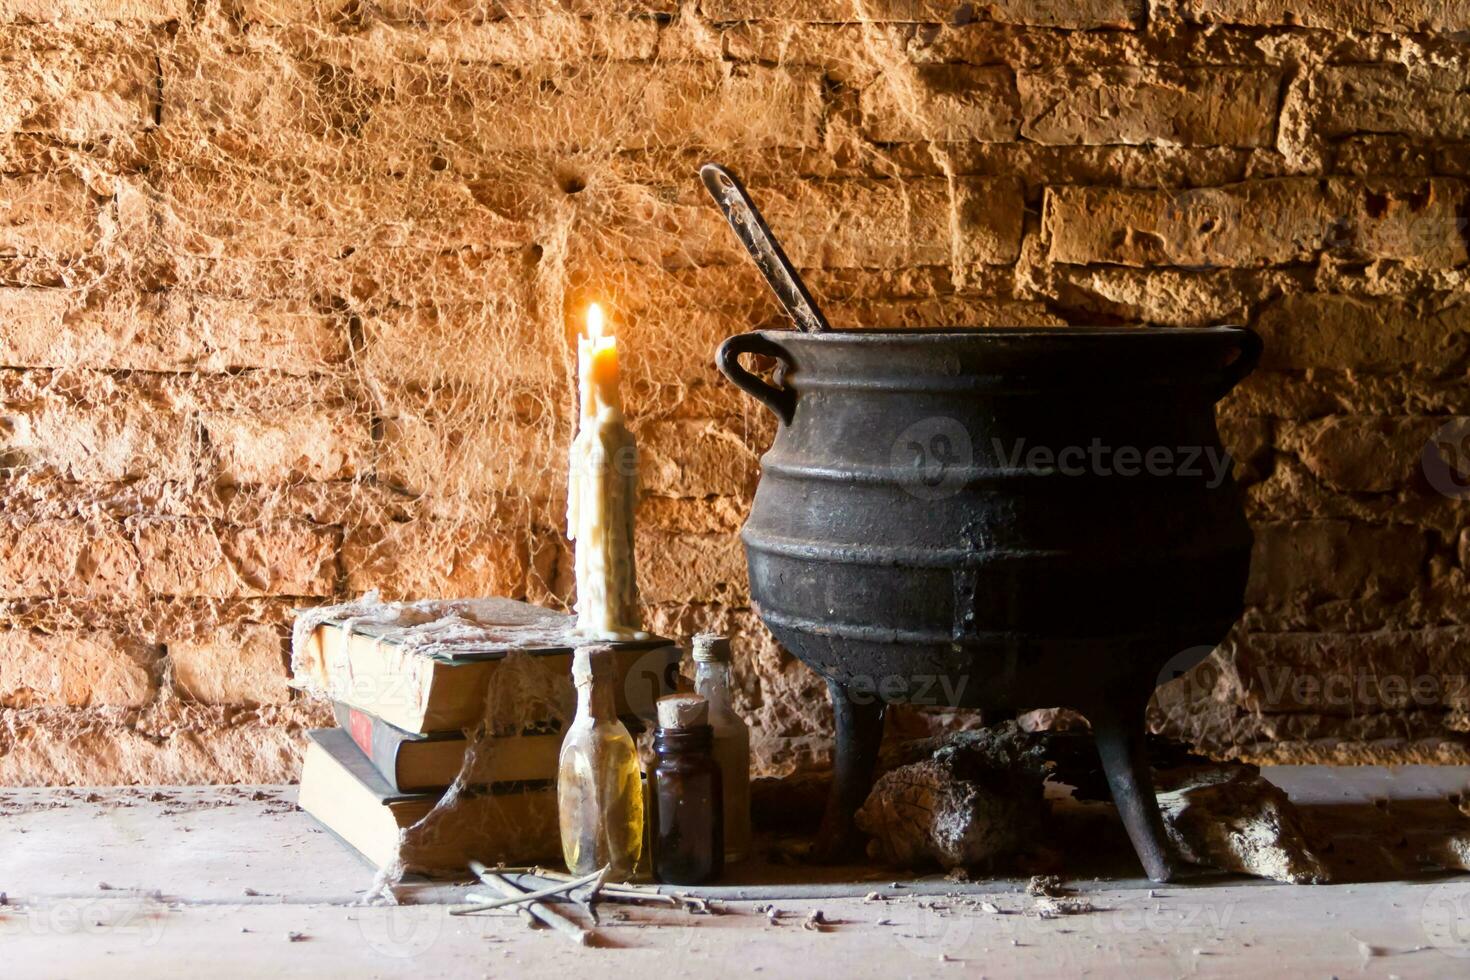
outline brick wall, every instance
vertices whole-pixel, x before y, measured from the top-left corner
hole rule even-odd
[[[762,635],[750,611],[737,540],[771,422],[711,369],[719,338],[780,319],[692,175],[711,156],[742,173],[838,325],[1250,322],[1268,341],[1263,369],[1224,404],[1222,428],[1246,482],[1259,543],[1245,624],[1211,662],[1160,697],[1158,722],[1218,752],[1277,759],[1466,760],[1470,534],[1465,503],[1437,492],[1420,469],[1421,448],[1448,419],[1469,413],[1470,5],[1460,0],[657,0],[622,3],[443,0],[0,0],[0,783],[282,780],[294,775],[302,728],[325,717],[286,687],[285,632],[290,607],[378,588],[392,595],[503,593],[556,604],[571,590],[560,513],[571,403],[567,334],[592,295],[614,305],[628,357],[629,407],[645,455],[639,570],[652,626],[675,636],[711,626],[743,632],[740,683],[763,763],[779,770],[821,755],[826,737],[821,684]]]

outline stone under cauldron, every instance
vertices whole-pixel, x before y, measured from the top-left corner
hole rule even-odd
[[[1203,658],[1241,616],[1252,538],[1216,427],[1214,405],[1256,366],[1262,342],[1246,328],[1096,328],[762,331],[731,337],[718,351],[720,370],[774,413],[780,421],[742,537],[756,611],[781,644],[827,679],[836,719],[836,773],[815,853],[831,859],[850,853],[858,838],[852,817],[870,789],[887,704],[899,702],[1006,710],[1061,706],[1076,708],[1090,720],[1114,799],[1149,877],[1167,881],[1173,869],[1144,751],[1144,709],[1166,666],[1170,676]],[[779,364],[770,382],[741,365],[742,355],[764,355]]]

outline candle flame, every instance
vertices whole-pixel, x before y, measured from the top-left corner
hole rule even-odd
[[[616,346],[616,338],[606,319],[601,305],[595,302],[589,305],[587,312],[587,338],[590,342],[594,351],[607,350]]]

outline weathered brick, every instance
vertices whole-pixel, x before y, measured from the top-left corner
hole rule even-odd
[[[219,598],[239,596],[332,596],[336,585],[337,530],[299,522],[281,522],[259,527],[221,526],[203,519],[138,519],[129,522],[135,540],[143,590],[156,595]]]
[[[360,412],[289,406],[276,411],[253,413],[229,412],[205,412],[199,420],[207,439],[214,478],[224,485],[265,484],[302,480],[323,481],[351,479],[368,470],[373,450],[369,419]]]
[[[1470,348],[1470,303],[1421,310],[1397,300],[1371,300],[1335,294],[1297,294],[1281,298],[1262,312],[1255,326],[1265,343],[1262,366],[1277,369],[1306,369],[1396,371],[1415,364],[1430,372],[1442,371]]]
[[[740,605],[748,604],[748,581],[744,551],[737,535],[670,533],[641,527],[636,534],[638,578],[641,599],[646,603],[712,601]]]
[[[1453,31],[1470,29],[1470,9],[1460,0],[1183,0],[1180,6],[1185,17],[1196,22],[1268,26],[1285,25],[1323,28],[1342,31],[1386,30],[1417,31]]]
[[[942,326],[1065,326],[1067,321],[1048,308],[1044,303],[998,300],[957,294],[926,299],[896,299],[883,301],[832,302],[824,304],[824,311],[834,326],[894,329],[907,329]],[[977,197],[975,204],[980,207],[981,201]]]
[[[408,308],[392,307],[363,318],[364,349],[357,363],[372,379],[427,388],[446,387],[469,390],[549,388],[565,381],[569,346],[561,324],[528,314],[533,302],[530,273],[517,258],[506,257],[506,276],[497,293],[482,303],[460,303]]]
[[[952,249],[953,262],[957,265],[993,265],[1013,263],[1020,256],[1021,236],[1025,221],[1024,200],[1019,183],[1008,178],[961,178],[954,182],[951,227],[953,236]]]
[[[8,731],[16,733],[0,757],[0,785],[173,785],[220,782],[256,784],[287,783],[299,777],[305,729],[331,724],[331,716],[316,706],[282,706],[269,712],[241,712],[233,709],[178,705],[125,713],[72,711],[62,718],[58,712],[17,712],[4,719]]]
[[[384,0],[374,5],[373,15],[393,23],[431,24],[437,27],[457,23],[478,23],[503,18],[539,19],[562,13],[580,16],[622,16],[646,18],[654,14],[673,14],[678,8],[677,0],[623,0],[610,4],[595,0],[559,0],[553,5],[540,0],[496,0],[492,4],[481,0]],[[354,8],[354,0],[227,0],[231,11],[242,20],[272,24],[318,23],[335,21]]]
[[[527,423],[485,415],[467,407],[460,412],[434,410],[404,411],[384,420],[377,473],[379,479],[413,493],[426,494],[448,500],[482,497],[491,493],[542,499],[565,495],[568,437],[554,425]]]
[[[196,473],[199,459],[197,431],[186,414],[177,410],[151,385],[84,373],[58,378],[49,372],[5,372],[0,382],[0,451],[8,468],[32,476],[44,475],[81,482],[142,479],[187,480]]]
[[[128,532],[117,523],[56,520],[27,521],[11,519],[0,523],[0,599],[52,596],[106,598],[136,594],[142,573],[136,548]]]
[[[571,63],[591,58],[627,61],[651,60],[659,44],[659,28],[655,19],[620,16],[584,17],[562,10],[545,10],[535,18],[504,18],[485,22],[463,17],[445,21],[426,30],[421,24],[375,20],[356,40],[369,52],[380,52],[378,57],[446,65],[480,63],[507,65],[527,65],[543,62]]]
[[[51,48],[33,51],[13,51],[0,60],[0,132],[39,133],[77,142],[140,132],[153,127],[158,83],[151,54],[138,50],[129,51],[125,41],[116,49]]]
[[[66,480],[84,482],[150,479],[186,481],[194,477],[201,460],[197,429],[188,418],[134,392],[136,400],[92,408],[58,397],[16,406],[0,403],[0,416],[7,422],[0,430],[0,449],[10,470],[35,475],[53,475]]]
[[[873,180],[869,179],[790,181],[752,186],[749,190],[792,261],[801,268],[895,269],[913,266],[947,266],[956,259],[993,264],[1011,263],[1018,256],[1024,204],[1019,184],[1008,178],[958,178],[954,195],[944,179]],[[638,188],[622,208],[617,227],[629,243],[634,257],[678,267],[717,263],[747,266],[750,258],[734,238],[720,213],[690,188],[688,200],[673,204],[656,197],[651,189]]]
[[[745,522],[749,509],[747,497],[723,496],[690,498],[662,496],[644,493],[639,498],[635,516],[638,526],[646,529],[691,534],[722,534],[737,535]]]
[[[289,304],[216,298],[173,290],[151,293],[119,288],[85,290],[0,287],[0,316],[7,328],[0,332],[0,365],[59,368],[76,367],[154,371],[223,371],[240,368],[263,368],[290,373],[305,373],[344,361],[348,350],[346,316],[295,309]]]
[[[651,422],[638,425],[636,433],[639,445],[639,484],[646,492],[665,496],[696,497],[743,494],[752,490],[758,471],[758,451],[741,431],[716,421],[695,419]]]
[[[153,668],[159,653],[155,647],[100,631],[70,632],[51,634],[21,630],[0,630],[0,706],[28,708],[46,706],[141,706],[151,701],[156,690]]]
[[[318,276],[329,270],[311,268],[339,263],[364,244],[429,250],[500,245],[518,247],[531,238],[532,223],[495,196],[504,190],[493,182],[463,181],[436,174],[384,179],[375,182],[255,179],[194,168],[181,169],[158,180],[160,193],[155,206],[160,226],[153,246],[171,253],[261,264],[273,260],[295,263]]]
[[[903,70],[896,69],[882,74],[863,89],[860,98],[863,135],[876,142],[950,141],[1014,141],[1021,121],[1015,80],[1009,68],[996,66],[922,65]]]
[[[202,479],[230,486],[310,480],[347,480],[366,470],[372,453],[370,421],[364,412],[315,397],[310,383],[295,379],[173,379],[161,384],[155,375],[114,376],[89,372],[56,376],[46,371],[6,374],[20,381],[0,386],[0,450],[9,469],[31,475],[51,475],[77,482],[132,481],[187,483]]]
[[[378,243],[354,248],[342,261],[306,271],[310,281],[333,294],[349,297],[368,318],[393,308],[407,310],[436,306],[453,316],[458,311],[503,305],[507,316],[524,317],[534,313],[534,303],[521,304],[526,277],[533,275],[543,249],[537,244],[524,244],[515,250],[472,246],[444,251],[428,250]],[[270,288],[280,287],[287,295],[300,292],[300,273],[281,274],[280,268],[255,263],[245,256],[238,265],[241,271],[270,273]],[[233,288],[247,288],[233,269],[225,274],[235,280]],[[198,265],[205,278],[219,274],[206,263]],[[440,341],[429,331],[429,347]]]
[[[1001,0],[984,5],[983,11],[989,18],[1003,23],[1078,29],[1116,28],[1127,29],[1140,26],[1146,11],[1145,0],[1013,0]]]
[[[1021,71],[1017,79],[1023,119],[1020,134],[1033,141],[1052,144],[1165,144],[1187,146],[1267,146],[1273,144],[1281,77],[1275,70],[1240,68],[1193,68],[1117,66],[1091,69],[1077,68],[1043,72]]]
[[[259,624],[244,624],[220,629],[208,635],[166,643],[173,687],[188,700],[214,704],[280,704],[290,700],[283,633],[275,627]]]
[[[0,0],[0,23],[43,24],[93,24],[99,22],[135,22],[153,24],[182,19],[188,13],[189,5],[188,0]]]
[[[947,265],[956,261],[998,265],[1014,261],[1019,252],[1024,203],[1018,183],[1006,178],[959,178],[952,187],[944,180],[810,182],[761,190],[761,208],[781,236],[793,260],[800,265],[827,268],[899,268],[917,265]],[[748,257],[732,250],[729,257],[749,262]],[[722,229],[721,241],[729,238],[728,229]]]
[[[342,16],[352,5],[352,0],[228,0],[228,10],[242,21],[253,24],[276,25],[306,23],[314,24],[330,22]],[[421,6],[425,20],[431,18],[437,13],[464,6],[451,0],[425,0]],[[470,13],[461,9],[461,15]]]
[[[1296,452],[1309,470],[1334,489],[1347,492],[1382,493],[1405,487],[1413,481],[1421,466],[1421,456],[1428,439],[1446,420],[1433,418],[1339,416],[1284,427],[1281,437],[1283,447]]]
[[[1470,139],[1470,94],[1463,85],[1470,63],[1464,62],[1454,67],[1432,67],[1400,65],[1356,65],[1324,67],[1318,72],[1312,98],[1318,115],[1317,129],[1327,137],[1353,136],[1368,133],[1403,134],[1432,139]]]
[[[65,172],[0,176],[0,257],[50,257],[69,258],[84,254],[96,246],[101,235],[100,220],[103,202],[77,177]]]
[[[1045,294],[1056,303],[1098,319],[1172,326],[1201,326],[1248,322],[1256,308],[1298,281],[1290,270],[1254,270],[1155,268],[1144,269],[1106,265],[1058,265],[1050,268]]]
[[[522,102],[531,89],[525,79],[504,78],[489,97],[502,99],[510,120],[523,113],[508,132],[497,132],[494,139],[532,150],[549,150],[570,145],[618,144],[627,147],[656,148],[665,143],[693,143],[731,147],[807,147],[820,144],[819,131],[822,114],[822,80],[817,73],[773,68],[742,68],[742,72],[710,65],[674,66],[665,73],[649,66],[609,66],[608,72],[580,72],[554,80],[558,97],[551,104]],[[607,112],[608,106],[628,106],[629,117]]]
[[[1422,531],[1406,525],[1368,525],[1336,520],[1271,522],[1257,527],[1247,602],[1276,606],[1301,598],[1316,600],[1359,598],[1371,594],[1405,595],[1420,581],[1428,544]]]
[[[842,86],[835,101],[841,107],[834,122],[845,126],[849,110],[860,106],[864,88],[895,84],[883,77],[890,74],[914,84],[917,66],[951,65],[961,72],[966,65],[997,66],[1007,64],[1016,51],[1014,30],[998,24],[969,24],[962,27],[925,26],[920,40],[912,27],[896,24],[781,21],[726,22],[713,31],[682,20],[665,32],[660,44],[661,55],[695,59],[720,58],[745,63],[819,69],[825,78]],[[902,102],[904,82],[893,91],[868,93],[866,97],[899,100],[907,114],[924,113],[926,106]],[[1015,94],[1009,83],[1007,96],[1014,119]],[[950,98],[951,110],[963,104]],[[979,117],[973,108],[968,114],[973,119]],[[878,120],[878,124],[903,122]]]
[[[1426,266],[1457,266],[1467,261],[1467,247],[1461,214],[1467,197],[1464,183],[1455,180],[1363,181],[1284,178],[1189,190],[1081,187],[1051,187],[1046,192],[1043,220],[1051,261],[1066,263],[1104,262],[1134,266],[1165,265],[1243,267],[1313,261],[1322,253],[1367,259],[1395,259]]]
[[[965,4],[947,0],[841,0],[701,0],[700,11],[711,20],[718,22],[761,20],[818,22],[963,23],[973,18],[989,19],[1005,23],[1074,28],[1133,27],[1142,19],[1144,0],[999,0],[981,5]]]
[[[552,152],[591,147],[651,150],[672,142],[739,147],[818,146],[822,107],[820,75],[808,70],[671,61],[605,63],[595,72],[545,61],[519,68],[474,64],[440,64],[376,57],[370,42],[341,38],[296,55],[287,41],[227,54],[182,44],[164,61],[164,141],[178,158],[204,161],[223,152],[239,158],[337,165],[358,155],[370,167],[383,146],[412,147],[417,132],[426,145],[448,145],[489,158],[521,151]],[[383,192],[382,180],[360,186],[359,192]],[[495,106],[494,125],[486,125],[485,106]],[[333,86],[317,84],[323,71],[335,77]],[[337,183],[333,192],[353,193],[348,185]]]
[[[355,593],[379,588],[386,598],[467,597],[493,595],[524,596],[530,556],[525,532],[515,528],[418,521],[353,529],[343,543],[342,557],[348,590]]]

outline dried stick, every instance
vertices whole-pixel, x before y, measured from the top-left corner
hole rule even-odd
[[[681,908],[692,914],[715,914],[715,910],[710,905],[707,898],[684,891],[665,892],[655,885],[651,886],[620,883],[621,884],[604,885],[593,893],[594,898],[615,902],[650,902],[675,908]],[[569,884],[575,881],[573,877],[564,873],[537,867],[526,875]],[[472,901],[480,897],[471,895]]]
[[[557,911],[551,905],[532,900],[517,906],[519,910],[526,912],[544,924],[582,946],[592,946],[594,939],[594,934]],[[502,877],[487,870],[477,872],[482,881],[509,898],[518,896],[522,899],[528,897],[518,887]]]
[[[523,904],[515,907],[515,910],[528,927],[535,929],[540,925],[540,921],[533,913],[529,907]]]
[[[603,884],[598,891],[598,897],[611,901],[651,901],[672,906],[677,906],[681,903],[672,896],[662,893],[657,886],[648,886],[625,883]],[[526,873],[533,877],[542,878],[554,881],[569,882],[573,880],[572,876],[564,873],[537,867]]]
[[[670,907],[678,907],[689,904],[691,900],[686,898],[683,902],[672,896],[646,892],[630,892],[610,886],[603,886],[589,899],[617,903],[627,903],[648,902]],[[465,897],[472,902],[486,902],[494,900],[482,893],[469,892]],[[569,899],[584,906],[588,901],[569,894]]]
[[[610,870],[606,867],[600,871],[578,878],[558,883],[535,891],[523,892],[518,888],[514,896],[508,895],[502,898],[474,905],[460,907],[450,910],[450,914],[460,915],[489,910],[536,900],[571,891],[580,886],[600,881]],[[495,874],[482,866],[471,867],[483,881],[486,874]]]

